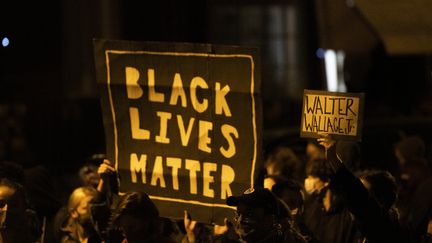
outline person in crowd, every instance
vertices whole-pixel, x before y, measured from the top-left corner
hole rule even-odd
[[[330,177],[331,173],[326,163],[327,163],[325,159],[319,158],[321,159],[314,159],[307,162],[305,172],[306,170],[306,177],[304,180],[304,188],[307,196],[314,194],[320,194],[323,188],[327,187],[330,181]]]
[[[99,183],[100,178],[98,172],[97,174],[98,168],[99,167],[93,164],[87,163],[80,168],[78,173],[80,181],[83,187],[84,186],[89,186],[95,188],[96,188]]]
[[[325,157],[325,151],[322,146],[318,145],[320,144],[316,142],[316,140],[311,139],[307,141],[306,148],[305,147],[306,159],[308,161],[318,159],[324,159]]]
[[[386,173],[382,173],[371,177],[367,176],[362,177],[365,184],[345,167],[344,163],[339,158],[336,151],[336,141],[332,139],[329,135],[323,135],[317,140],[326,150],[326,155],[332,174],[331,179],[332,189],[342,196],[344,203],[352,214],[360,232],[365,241],[370,242],[407,242],[407,238],[392,210],[389,206],[394,204],[396,197],[391,177]],[[379,185],[385,181],[386,185]]]
[[[266,175],[263,182],[263,188],[270,190],[271,190],[274,185],[283,181],[288,180],[284,177],[282,176],[270,175]]]
[[[414,199],[415,193],[421,184],[431,176],[431,171],[428,165],[427,159],[425,157],[425,149],[426,147],[423,139],[417,136],[411,136],[401,139],[395,146],[394,153],[399,163],[400,172],[399,185],[399,194],[398,207],[400,211],[401,221],[403,224],[407,224],[409,219],[408,219],[410,212],[418,203]]]
[[[426,152],[426,147],[423,139],[418,136],[409,136],[401,139],[394,147],[394,154],[397,159],[399,165],[400,171],[400,175],[402,182],[409,184],[409,187],[418,186],[418,184],[430,175],[430,171],[429,164],[425,156]],[[410,188],[408,190],[412,189],[414,188]]]
[[[112,215],[112,228],[120,231],[124,237],[123,243],[140,243],[144,242],[148,243],[173,242],[170,238],[163,236],[163,231],[158,209],[151,200],[148,195],[142,192],[128,192],[120,197],[119,202]]]
[[[426,147],[424,142],[423,139],[418,136],[407,136],[409,137],[402,138],[395,146],[394,151],[395,155],[398,160],[400,165],[403,167],[409,160],[421,158],[421,159],[425,158],[425,155]]]
[[[395,204],[397,197],[397,186],[395,178],[387,171],[379,170],[364,170],[366,171],[359,172],[357,176],[368,191],[370,195],[383,209],[387,210],[389,215],[394,221],[398,221],[399,214]]]
[[[224,220],[224,225],[219,225],[215,224],[211,225],[198,222],[192,219],[191,215],[185,210],[183,223],[184,223],[185,234],[180,242],[185,243],[202,243],[206,242],[219,243],[239,243],[239,238],[234,228],[232,223],[226,218]]]
[[[96,188],[99,184],[101,178],[98,170],[102,164],[103,164],[106,159],[106,155],[104,154],[93,154],[93,155],[89,157],[83,165],[79,168],[78,175],[80,182],[81,186],[88,186]]]
[[[185,235],[182,240],[182,243],[199,243],[210,242],[214,242],[213,235],[209,227],[206,227],[206,225],[202,223],[200,223],[192,219],[191,215],[185,210],[184,213],[184,225],[186,234]]]
[[[311,235],[320,242],[326,243],[335,242],[352,242],[358,237],[358,233],[350,213],[343,203],[340,196],[335,191],[331,189],[331,171],[326,160],[324,159],[315,159],[309,161],[306,168],[306,173],[308,177],[305,180],[305,188],[307,196],[305,201],[304,222]]]
[[[292,179],[287,179],[283,177],[277,176],[267,176],[264,180],[264,188],[265,188],[271,191],[289,207],[291,215],[294,217],[298,215],[302,214],[304,207],[304,202],[301,185],[296,181]]]
[[[432,195],[431,191],[432,185],[432,177],[430,177],[419,185],[412,197],[408,213],[407,213],[405,225],[406,225],[410,233],[411,242],[432,242]]]
[[[118,206],[122,198],[118,192],[118,176],[114,165],[107,159],[104,158],[97,171],[100,178],[97,188],[98,194],[97,198],[93,202],[93,206],[92,215],[96,222],[98,231],[101,236],[111,242],[117,242],[122,240],[123,238],[118,230],[110,229],[108,224],[108,220],[111,216],[111,213],[108,209],[114,212],[118,210]],[[170,219],[160,217],[159,221],[161,229],[161,237],[169,240],[174,239],[180,242],[182,235],[177,225]]]
[[[36,242],[40,239],[42,231],[41,226],[34,211],[29,208],[22,186],[8,179],[4,178],[0,180],[0,242],[9,243],[32,243]]]
[[[32,208],[36,211],[40,221],[43,226],[43,240],[46,242],[52,242],[54,236],[53,225],[56,214],[62,205],[58,191],[59,187],[55,186],[55,182],[49,170],[41,165],[40,165],[24,170],[24,188],[29,202]]]
[[[74,190],[71,194],[68,201],[67,206],[67,214],[62,223],[61,224],[59,239],[60,242],[64,243],[68,243],[101,242],[100,236],[97,234],[91,212],[91,204],[92,200],[96,197],[97,192],[95,188],[89,187],[79,187]]]
[[[265,179],[265,185],[269,186],[264,188],[270,189],[279,199],[286,203],[290,210],[290,212],[295,224],[294,225],[301,234],[310,242],[315,242],[317,241],[313,235],[304,222],[304,195],[302,191],[302,187],[297,181],[278,177],[271,176]]]
[[[41,237],[48,242],[52,241],[53,234],[52,230],[52,221],[56,213],[61,206],[61,204],[57,197],[56,191],[53,186],[53,182],[49,172],[44,166],[37,166],[24,170],[22,166],[16,162],[6,161],[2,161],[0,164],[0,179],[7,179],[22,186],[27,201],[27,211],[36,213],[37,220],[41,225],[43,233]]]
[[[252,189],[249,189],[239,196],[231,196],[227,198],[227,205],[237,207],[235,222],[235,228],[242,242],[298,242],[306,242],[304,238],[292,225],[291,217],[289,211],[288,206],[280,200],[269,190],[262,188],[256,188]]]
[[[304,177],[304,167],[302,162],[297,156],[291,148],[284,146],[279,146],[272,150],[273,151],[269,154],[265,163],[266,174],[269,176],[282,176],[286,178],[296,179],[294,180],[302,181]]]
[[[177,219],[176,220],[164,217],[161,217],[162,231],[162,233],[163,237],[167,238],[175,242],[181,242],[184,236],[183,232],[180,228],[182,221]]]

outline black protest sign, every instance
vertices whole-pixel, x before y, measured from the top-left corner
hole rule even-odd
[[[305,90],[304,93],[302,114],[301,127],[301,137],[307,137],[318,138],[320,133],[332,134],[332,136],[338,139],[360,141],[362,128],[363,116],[364,93],[342,93],[321,91],[309,90]]]
[[[226,205],[226,198],[231,195],[238,195],[253,185],[260,151],[261,107],[259,96],[260,80],[259,61],[257,49],[199,44],[113,41],[95,40],[95,58],[97,75],[101,93],[101,102],[103,109],[108,158],[114,162],[119,173],[121,191],[145,191],[159,208],[162,216],[174,218],[181,218],[185,209],[191,212],[194,219],[204,222],[223,222],[223,217],[233,217],[233,208]]]

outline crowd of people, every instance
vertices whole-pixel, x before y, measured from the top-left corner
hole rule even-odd
[[[64,243],[85,242],[115,242],[130,243],[153,242],[294,242],[351,243],[358,242],[409,242],[432,243],[432,187],[431,164],[425,157],[426,145],[419,136],[405,137],[393,149],[399,165],[398,173],[362,167],[360,147],[355,142],[335,141],[331,136],[323,135],[318,139],[309,141],[304,156],[299,156],[290,146],[277,146],[268,154],[254,187],[247,189],[243,194],[227,197],[226,204],[236,208],[235,217],[226,219],[223,225],[212,225],[195,221],[192,212],[185,211],[183,220],[163,218],[155,205],[145,192],[119,192],[115,166],[102,156],[95,158],[92,163],[84,164],[77,173],[82,184],[73,190],[64,202],[39,188],[54,188],[47,171],[38,167],[25,171],[16,162],[0,162],[0,242],[60,242]]]

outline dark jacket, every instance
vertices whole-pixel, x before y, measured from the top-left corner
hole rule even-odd
[[[69,218],[65,223],[65,226],[60,229],[60,242],[63,243],[80,243],[80,241],[78,233],[78,224],[76,221]],[[87,242],[90,243],[100,243],[101,241],[100,237],[95,233],[89,237]]]
[[[349,243],[354,242],[354,240],[358,235],[356,226],[353,217],[346,207],[345,207],[339,203],[333,202],[331,207],[328,212],[324,208],[322,201],[326,190],[324,190],[319,194],[312,195],[306,202],[304,216],[306,225],[318,242],[323,243],[332,243],[336,242],[341,243]]]
[[[332,188],[338,192],[343,198],[349,210],[353,215],[361,233],[370,242],[407,242],[406,237],[401,228],[398,219],[388,210],[381,207],[377,201],[369,195],[368,190],[363,185],[361,181],[342,165],[335,172],[331,179]]]
[[[412,203],[408,215],[408,220],[407,224],[411,234],[411,242],[428,242],[432,242],[432,236],[427,234],[427,229],[430,218],[432,218],[432,195],[431,191],[432,185],[432,176],[419,186],[414,195],[412,199]]]

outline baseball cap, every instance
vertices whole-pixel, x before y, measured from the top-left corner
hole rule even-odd
[[[241,203],[243,203],[250,207],[255,208],[263,208],[267,213],[275,215],[279,218],[283,218],[290,217],[288,206],[275,196],[270,190],[262,188],[250,188],[241,195],[239,196],[232,196],[228,197],[226,201],[227,205],[232,206],[237,206]]]

